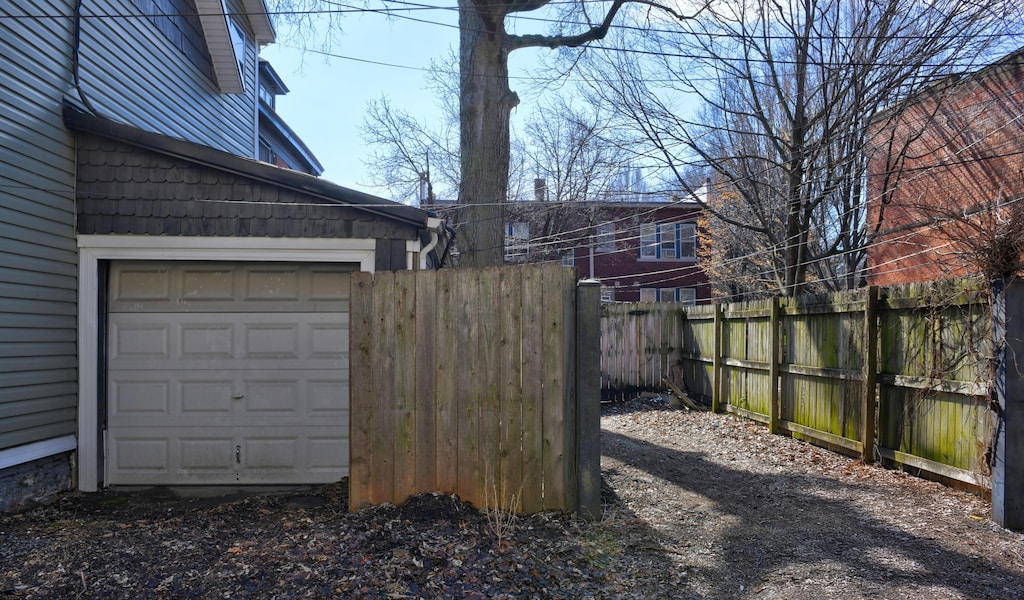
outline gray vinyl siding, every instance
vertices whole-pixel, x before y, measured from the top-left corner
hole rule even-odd
[[[143,16],[131,0],[110,0],[106,3],[85,2],[85,13],[111,13],[137,16],[123,19],[97,18],[85,19],[82,27],[81,82],[87,96],[100,115],[150,131],[177,137],[243,156],[254,157],[254,114],[256,51],[251,32],[247,32],[247,55],[244,78],[246,89],[244,94],[221,94],[214,81],[189,62],[180,48],[171,43],[153,22]],[[240,3],[228,0],[228,11],[244,13]],[[136,51],[124,51],[125,40],[130,40]]]
[[[0,450],[75,433],[77,393],[76,344],[77,255],[74,228],[74,190],[75,174],[73,136],[62,126],[61,99],[71,80],[72,1],[27,0],[0,4],[0,17],[19,15],[52,15],[52,18],[28,19],[0,18],[0,230]]]

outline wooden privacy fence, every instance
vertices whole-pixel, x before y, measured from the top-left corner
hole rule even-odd
[[[554,265],[352,275],[350,353],[351,383],[351,455],[349,493],[351,510],[382,503],[399,504],[412,495],[429,492],[453,493],[478,507],[514,508],[513,496],[526,514],[549,509],[580,511],[590,518],[599,514],[599,392],[598,355],[599,285],[576,286],[575,270]]]
[[[683,381],[690,395],[711,399],[713,410],[724,410],[767,423],[769,428],[871,460],[881,458],[982,487],[989,485],[986,455],[995,423],[989,404],[990,358],[992,354],[991,318],[985,292],[954,281],[817,296],[701,306],[630,304],[604,306],[602,317],[602,385],[618,390],[659,387],[662,376]]]

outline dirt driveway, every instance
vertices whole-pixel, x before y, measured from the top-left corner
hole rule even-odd
[[[685,573],[686,593],[701,598],[1005,598],[1024,598],[1024,536],[999,528],[989,520],[989,505],[979,497],[902,473],[872,467],[786,437],[768,435],[765,426],[729,416],[653,409],[651,404],[635,402],[620,406],[602,419],[602,469],[609,488],[619,496],[605,518],[636,518],[650,529],[635,539],[652,538],[662,549],[664,571]]]
[[[898,473],[864,465],[787,438],[768,435],[763,427],[727,416],[666,410],[654,403],[636,401],[612,406],[602,418],[604,519],[591,525],[556,513],[522,517],[500,532],[488,516],[447,495],[420,496],[401,506],[346,513],[345,485],[238,496],[182,498],[161,490],[63,495],[51,504],[0,518],[0,597],[25,598],[746,598],[1024,598],[1024,537],[995,527],[981,498]]]

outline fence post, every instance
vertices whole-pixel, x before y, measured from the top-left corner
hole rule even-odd
[[[723,321],[723,305],[716,302],[714,316],[714,342],[712,390],[712,412],[716,413],[720,412],[722,401],[723,387],[722,383]]]
[[[865,290],[864,337],[863,390],[861,441],[862,445],[861,454],[862,460],[866,465],[874,462],[874,455],[876,428],[876,400],[877,394],[876,385],[878,353],[878,321],[877,316],[879,297],[879,290],[877,286],[870,286]]]
[[[600,304],[600,282],[593,280],[585,280],[578,283],[576,307],[576,377],[577,403],[576,410],[577,514],[585,520],[595,521],[601,518],[600,483],[600,350],[601,341]]]
[[[996,355],[995,389],[996,393],[996,421],[994,435],[994,459],[992,467],[992,516],[997,525],[1019,531],[1024,530],[1024,381],[1021,358],[1024,354],[1024,337],[1019,325],[1024,319],[1024,287],[1017,285],[1007,286],[1004,280],[993,281],[992,310],[993,328],[993,344]],[[1010,331],[1006,325],[1011,324],[1015,331]]]
[[[769,432],[773,434],[779,433],[779,422],[781,417],[780,380],[780,367],[782,334],[781,327],[781,298],[776,297],[771,299],[769,322],[770,331],[769,336],[770,343],[769,360]]]

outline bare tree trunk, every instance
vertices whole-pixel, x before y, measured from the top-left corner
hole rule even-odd
[[[473,267],[494,266],[503,264],[504,204],[507,198],[510,151],[509,123],[511,111],[519,102],[517,95],[509,89],[507,60],[508,52],[504,8],[500,3],[479,5],[467,0],[460,0],[460,82],[461,167],[462,178],[458,201],[461,207],[458,234],[461,265]]]

